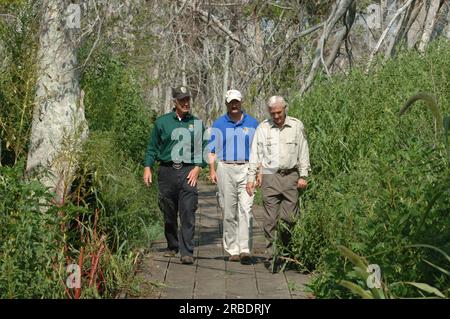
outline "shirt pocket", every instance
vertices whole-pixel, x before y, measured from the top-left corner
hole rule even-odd
[[[268,138],[270,139],[265,139],[262,144],[263,144],[263,149],[265,153],[270,156],[273,152],[274,143],[272,139]]]
[[[288,150],[288,153],[293,155],[298,153],[298,141],[294,139],[291,139],[286,142],[286,146]]]

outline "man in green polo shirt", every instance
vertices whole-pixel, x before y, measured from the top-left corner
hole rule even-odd
[[[144,182],[149,187],[152,183],[152,167],[156,160],[160,162],[158,173],[159,197],[159,206],[164,215],[165,227],[165,235],[168,245],[165,257],[173,257],[180,251],[182,264],[193,264],[195,214],[198,204],[197,182],[200,170],[207,165],[202,155],[208,141],[203,139],[205,129],[203,122],[190,114],[190,101],[191,95],[186,87],[182,86],[172,90],[174,105],[173,112],[163,115],[156,119],[145,157]],[[180,228],[178,231],[178,212],[180,219]]]

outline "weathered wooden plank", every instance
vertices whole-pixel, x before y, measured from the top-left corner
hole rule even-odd
[[[257,298],[256,279],[254,270],[253,265],[243,265],[237,262],[232,262],[226,261],[226,273],[225,277],[226,287],[226,298],[250,298],[254,299]]]
[[[214,210],[201,208],[200,221],[201,223],[199,239],[199,244],[197,248],[197,269],[194,293],[194,298],[201,299],[207,298],[212,299],[225,299],[225,262],[223,258],[223,250],[221,236],[220,222]]]
[[[136,276],[138,280],[139,284],[138,288],[139,290],[139,296],[128,295],[127,298],[161,298],[161,287],[164,287],[165,278],[169,262],[169,258],[165,258],[161,256],[147,255],[143,259],[140,265]]]
[[[188,265],[182,264],[179,258],[171,258],[171,260],[168,269],[165,283],[167,287],[164,292],[167,298],[174,299],[193,299],[193,291],[195,282],[196,266],[196,260],[193,265]]]
[[[256,278],[257,284],[257,292],[258,298],[265,299],[267,298],[272,299],[290,299],[291,297],[287,284],[286,280],[283,273],[277,273],[273,274],[268,271],[262,261],[254,265],[255,269]]]
[[[308,296],[304,291],[304,284],[310,280],[309,276],[290,270],[284,273],[272,274],[264,267],[266,242],[262,228],[263,222],[263,208],[255,207],[254,212],[253,235],[253,265],[243,265],[237,262],[228,262],[228,255],[224,252],[222,242],[222,211],[217,209],[215,193],[212,186],[201,183],[199,187],[199,208],[196,214],[196,226],[194,260],[194,265],[181,265],[180,257],[168,258],[162,256],[166,244],[164,239],[152,244],[153,252],[144,258],[139,274],[144,281],[151,282],[160,282],[166,285],[156,297],[176,299],[206,298],[223,299],[238,299],[257,298],[270,299],[307,298]],[[155,294],[153,294],[147,298],[155,298]]]
[[[310,297],[310,293],[306,292],[306,287],[305,285],[311,280],[311,276],[309,275],[303,274],[298,272],[298,271],[293,270],[289,270],[284,273],[286,278],[287,284],[293,299],[305,299]]]

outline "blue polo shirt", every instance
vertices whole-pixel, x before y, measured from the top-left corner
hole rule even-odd
[[[244,112],[243,113],[243,118],[238,122],[233,122],[227,113],[216,120],[212,125],[211,134],[209,145],[211,153],[215,153],[218,160],[235,161],[249,161],[250,149],[251,145],[258,123],[256,119]]]

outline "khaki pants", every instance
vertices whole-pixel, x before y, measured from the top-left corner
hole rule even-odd
[[[223,210],[224,215],[223,222],[223,244],[225,251],[231,255],[237,255],[241,253],[250,253],[249,240],[250,242],[250,231],[252,215],[252,209],[254,196],[249,196],[246,191],[247,174],[248,170],[248,164],[236,165],[238,164],[227,164],[219,161],[217,169],[217,174],[220,206]]]
[[[288,224],[289,228],[292,225],[295,217],[299,212],[299,192],[297,188],[297,184],[299,177],[298,171],[295,171],[282,177],[279,173],[269,174],[264,174],[262,178],[262,183],[261,188],[263,200],[263,204],[265,213],[264,220],[264,230],[265,236],[268,241],[268,253],[272,254],[272,244],[275,238],[275,233],[279,219]],[[284,244],[288,243],[290,239],[289,232],[282,232],[280,235]]]

